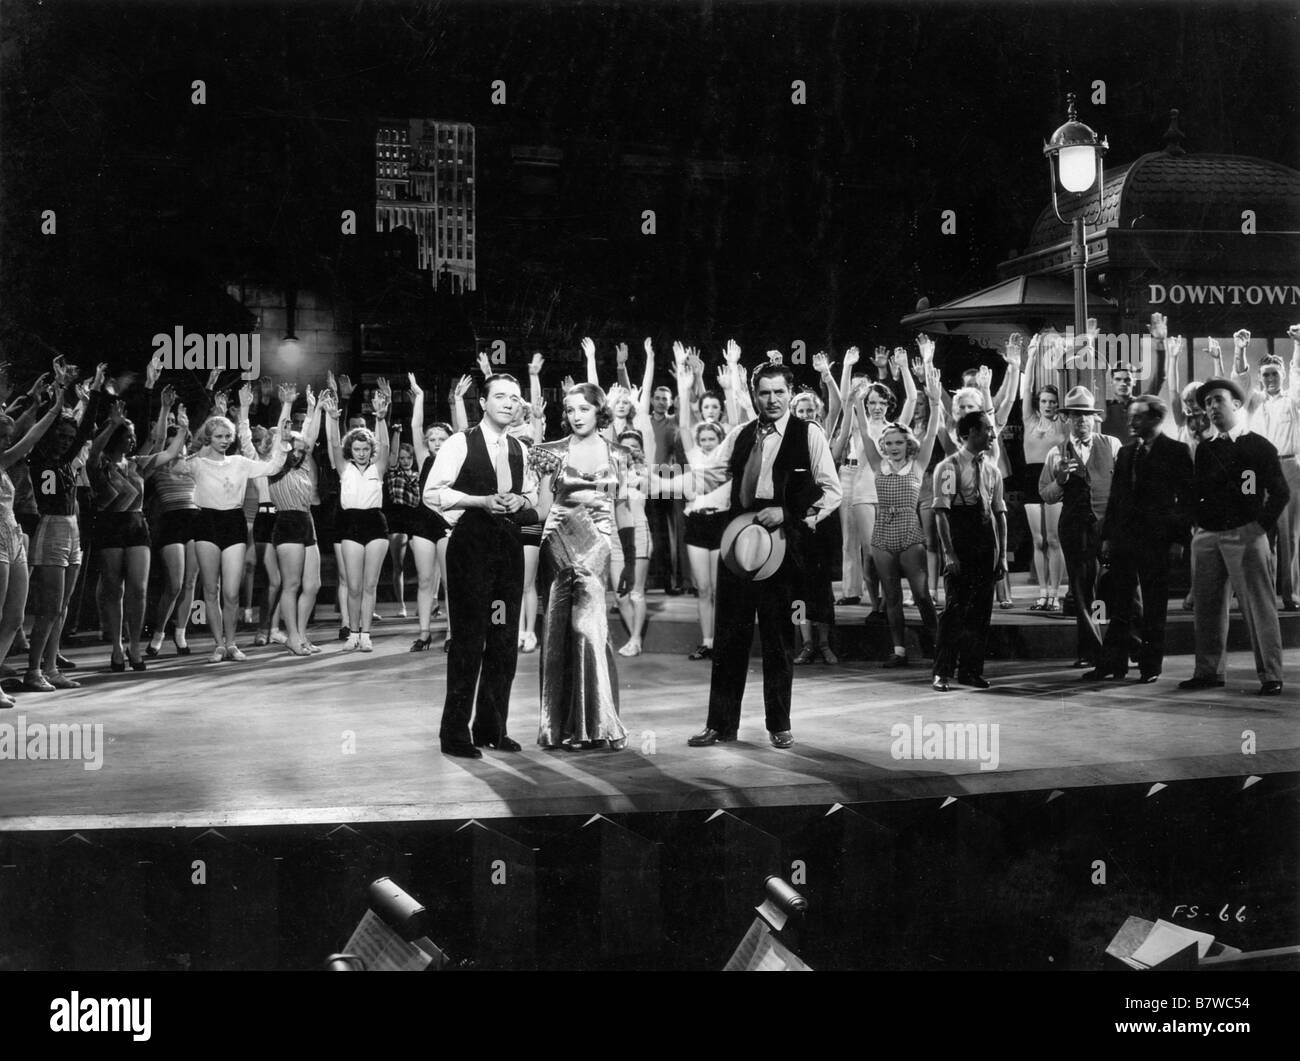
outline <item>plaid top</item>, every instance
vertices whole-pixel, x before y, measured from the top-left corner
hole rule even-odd
[[[418,471],[413,469],[406,471],[399,468],[392,468],[387,474],[385,484],[390,506],[418,508],[421,503],[420,479]]]

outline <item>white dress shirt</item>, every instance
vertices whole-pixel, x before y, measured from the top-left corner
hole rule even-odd
[[[816,483],[823,490],[821,498],[814,505],[818,522],[835,512],[842,500],[842,492],[829,445],[821,428],[810,421],[807,436],[810,470]],[[709,455],[709,459],[698,467],[692,466],[690,473],[697,496],[715,489],[731,478],[729,466],[738,435],[747,425],[740,425],[729,432],[723,442]],[[755,501],[774,501],[773,466],[786,432],[791,414],[787,411],[776,423],[763,440],[760,469],[755,489]]]
[[[445,520],[452,526],[458,521],[464,508],[464,500],[470,496],[453,488],[453,484],[459,476],[468,452],[468,432],[455,433],[440,447],[427,480],[422,499],[425,505],[440,512]],[[498,430],[486,419],[479,424],[492,465],[497,466],[499,459],[508,459],[508,449],[503,453],[501,447],[509,447],[508,434]],[[523,468],[522,493],[529,507],[536,508],[538,501],[538,480],[529,463],[527,449],[516,440],[516,445],[520,446]]]

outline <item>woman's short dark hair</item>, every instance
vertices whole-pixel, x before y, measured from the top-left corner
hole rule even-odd
[[[894,414],[897,403],[896,398],[892,390],[880,383],[873,383],[868,389],[864,401],[870,398],[873,394],[884,398],[887,402],[886,417],[890,417]]]
[[[597,409],[596,425],[598,429],[605,428],[613,422],[614,416],[612,409],[603,390],[598,385],[588,382],[573,385],[566,391],[564,397],[579,394],[590,404]]]
[[[1059,405],[1060,399],[1060,393],[1058,387],[1052,383],[1045,383],[1037,388],[1036,397],[1040,399],[1044,393],[1050,393],[1056,399]]]

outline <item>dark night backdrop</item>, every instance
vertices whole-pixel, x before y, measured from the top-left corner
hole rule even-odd
[[[897,322],[924,295],[937,302],[994,281],[994,265],[1022,246],[1049,190],[1041,143],[1064,118],[1064,93],[1079,92],[1081,118],[1109,137],[1112,167],[1159,148],[1171,106],[1180,108],[1189,151],[1259,155],[1295,167],[1300,163],[1295,78],[1300,21],[1284,4],[569,4],[47,3],[19,0],[4,3],[0,129],[3,139],[3,351],[8,360],[47,359],[34,336],[74,356],[138,360],[117,338],[175,293],[237,277],[301,278],[347,298],[365,290],[373,221],[373,133],[378,116],[465,119],[478,127],[479,292],[471,313],[544,345],[590,333],[610,340],[649,334],[709,342],[736,333],[748,348],[901,341]],[[552,186],[520,179],[510,161],[512,144],[549,145],[565,152]],[[340,235],[339,213],[356,209],[361,236]],[[40,235],[41,210],[57,210],[58,236]],[[640,235],[641,210],[657,210],[658,234]],[[958,235],[940,235],[940,212],[957,211]],[[207,81],[207,105],[190,104],[192,80]],[[1087,102],[1095,79],[1106,81],[1107,106]],[[490,83],[506,81],[507,106],[490,104]],[[807,82],[807,105],[791,104],[792,80]]]

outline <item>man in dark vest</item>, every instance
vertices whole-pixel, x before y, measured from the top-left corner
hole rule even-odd
[[[1141,618],[1142,646],[1139,652],[1140,682],[1153,683],[1162,672],[1170,565],[1178,562],[1190,539],[1191,516],[1194,506],[1193,462],[1187,446],[1160,432],[1168,410],[1160,397],[1146,393],[1135,398],[1129,408],[1129,430],[1136,441],[1123,447],[1117,457],[1110,495],[1100,529],[1102,559],[1110,563],[1110,577],[1106,603],[1109,613],[1102,657],[1096,669],[1083,675],[1084,679],[1124,678],[1128,671],[1130,631],[1135,622],[1134,591],[1140,584],[1143,606]]]
[[[522,443],[507,434],[522,400],[519,384],[511,375],[495,374],[485,380],[480,401],[484,416],[476,428],[452,436],[439,450],[422,495],[426,506],[437,507],[452,526],[447,552],[448,609],[456,628],[448,655],[447,688],[440,730],[441,751],[454,757],[481,758],[480,746],[516,752],[521,746],[507,735],[507,716],[518,651],[517,635],[523,587],[523,554],[519,527],[537,522],[538,482],[527,463]]]
[[[1100,666],[1102,646],[1098,617],[1094,610],[1101,526],[1110,493],[1116,458],[1121,444],[1119,438],[1094,433],[1094,418],[1101,416],[1090,391],[1079,385],[1069,391],[1061,411],[1070,421],[1070,438],[1048,452],[1039,483],[1040,495],[1045,504],[1062,503],[1059,534],[1075,603],[1077,638],[1076,667]]]
[[[690,477],[697,492],[707,492],[730,480],[733,485],[730,515],[734,519],[751,512],[759,525],[773,532],[780,527],[788,542],[785,558],[774,574],[762,580],[748,579],[719,563],[716,596],[716,628],[706,728],[687,742],[695,748],[736,739],[756,615],[762,644],[766,727],[773,747],[791,747],[790,714],[796,634],[794,602],[802,592],[804,565],[811,559],[814,527],[837,510],[841,499],[839,480],[825,435],[817,424],[790,415],[793,378],[788,367],[770,363],[754,371],[752,386],[758,419],[732,430],[703,467],[693,468]]]

